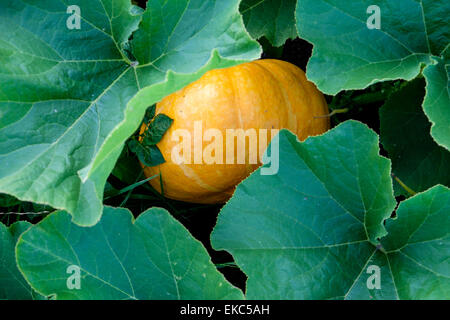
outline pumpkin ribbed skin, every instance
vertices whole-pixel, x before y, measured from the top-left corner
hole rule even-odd
[[[217,203],[224,202],[231,197],[236,185],[244,179],[260,165],[256,164],[177,164],[171,161],[171,153],[174,147],[181,142],[172,140],[172,134],[178,129],[186,129],[192,133],[192,141],[195,121],[202,121],[203,134],[208,128],[218,128],[223,134],[225,147],[226,129],[278,129],[287,128],[297,135],[299,139],[304,140],[309,136],[321,134],[329,129],[328,109],[325,99],[313,84],[307,80],[303,71],[294,65],[283,61],[267,59],[255,61],[224,69],[218,69],[207,72],[201,79],[168,96],[157,104],[155,112],[164,114],[175,120],[158,145],[167,163],[154,167],[144,167],[144,173],[148,177],[161,173],[163,184],[163,192],[166,197],[187,202],[204,203]],[[161,193],[160,179],[154,179],[149,182]],[[207,147],[212,141],[203,142],[203,148]],[[194,151],[194,140],[190,149]],[[143,125],[141,132],[147,128]],[[249,148],[247,144],[247,155]]]

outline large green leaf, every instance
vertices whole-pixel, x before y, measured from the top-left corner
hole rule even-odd
[[[252,36],[257,39],[264,36],[268,39],[273,46],[278,47],[284,44],[287,39],[297,37],[297,32],[295,24],[295,10],[296,0],[242,0],[240,8],[247,29]]]
[[[422,67],[426,66],[424,73],[427,80],[427,96],[424,102],[425,112],[433,124],[432,136],[439,144],[450,150],[450,101],[448,89],[449,73],[447,68],[448,48],[450,41],[450,28],[446,19],[450,14],[450,2],[443,0],[401,0],[397,1],[375,0],[350,1],[340,0],[299,0],[296,11],[297,25],[300,37],[312,42],[314,46],[313,55],[308,64],[307,73],[308,78],[317,84],[322,91],[333,94],[345,89],[357,89],[364,88],[373,83],[386,80],[401,79],[411,80],[421,73]],[[368,28],[367,23],[375,12],[368,7],[376,5],[380,11],[380,28]]]
[[[415,275],[407,270],[398,270],[392,279],[389,262],[401,263],[394,258],[396,248],[389,247],[388,255],[376,239],[386,235],[382,222],[390,216],[395,206],[392,190],[389,161],[379,156],[378,140],[376,134],[365,126],[355,121],[350,121],[342,124],[322,136],[310,138],[301,144],[292,133],[285,131],[280,132],[280,169],[277,175],[260,175],[259,170],[238,186],[233,197],[222,210],[212,236],[213,248],[228,250],[234,257],[236,262],[248,276],[247,297],[253,299],[383,299],[426,297],[435,297],[444,292],[439,298],[448,298],[447,290],[439,289],[436,284],[448,286],[446,280],[426,274],[426,280],[421,273]],[[442,197],[427,210],[418,210],[423,215],[438,213],[439,217],[434,220],[448,234],[450,227],[442,212],[448,212],[450,193],[448,189],[441,187],[403,203],[398,215],[409,215],[408,206],[414,207],[420,201],[434,201],[434,192],[440,192]],[[381,271],[381,289],[367,289],[368,268],[375,264]],[[426,281],[435,281],[428,286],[428,294],[417,294],[400,289],[409,280],[412,287]],[[443,239],[445,251],[429,264],[437,262],[440,268],[445,267],[445,257],[449,256],[448,243]],[[400,232],[388,228],[392,233],[387,239],[405,235]],[[429,260],[433,260],[433,253],[423,251]],[[440,238],[443,232],[435,233],[429,237]],[[397,228],[401,228],[402,222],[399,218]]]
[[[19,271],[16,264],[15,253],[15,248],[18,238],[25,230],[31,226],[28,222],[16,222],[8,228],[0,222],[0,300],[5,299],[32,299],[34,296],[32,290]]]
[[[430,135],[430,129],[431,125],[423,112],[421,105],[425,94],[425,82],[422,78],[410,82],[398,92],[394,93],[380,110],[380,120],[381,142],[388,153],[393,165],[393,172],[403,183],[416,192],[421,192],[439,183],[450,187],[450,152],[444,148],[437,145]],[[394,183],[395,194],[409,196],[408,192],[397,183]]]
[[[366,0],[349,2],[344,0],[299,0],[296,12],[297,20],[297,26],[300,36],[312,42],[315,47],[313,56],[308,64],[308,77],[318,85],[325,92],[334,94],[343,89],[352,89],[363,88],[374,82],[398,78],[411,79],[419,75],[421,63],[431,63],[430,55],[440,56],[449,41],[449,29],[443,17],[448,16],[450,8],[447,1],[422,1],[404,0],[394,1],[378,0],[374,1]],[[380,29],[369,29],[366,24],[370,16],[366,10],[372,5],[377,5],[380,9],[381,22]]]
[[[17,245],[17,264],[27,280],[35,290],[47,296],[52,295],[59,299],[220,299],[242,299],[242,292],[228,283],[211,262],[206,250],[199,241],[195,240],[183,226],[162,209],[151,209],[145,212],[135,221],[128,210],[105,207],[101,221],[92,228],[80,227],[72,223],[69,214],[63,211],[52,214],[23,234]],[[79,288],[67,286],[73,279],[69,279],[76,267],[80,272]]]
[[[75,222],[81,225],[93,225],[100,219],[104,184],[122,150],[124,141],[136,130],[144,115],[146,108],[170,93],[195,80],[210,69],[234,65],[260,56],[260,47],[247,34],[238,10],[239,1],[188,0],[178,1],[149,0],[145,13],[141,17],[130,12],[137,12],[128,0],[71,1],[70,5],[78,5],[81,11],[81,29],[67,29],[66,21],[70,15],[66,13],[67,7],[63,2],[55,0],[41,1],[28,0],[16,1],[0,0],[0,192],[11,194],[23,200],[47,204],[71,213]],[[130,61],[124,49],[131,50],[138,61]],[[131,46],[127,41],[140,22]]]

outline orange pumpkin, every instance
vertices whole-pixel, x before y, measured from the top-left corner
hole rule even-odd
[[[158,145],[166,161],[164,164],[154,167],[144,167],[144,172],[147,177],[161,174],[164,195],[169,198],[194,203],[222,203],[230,198],[236,186],[260,165],[260,160],[256,163],[250,161],[255,150],[250,147],[251,138],[247,138],[247,144],[245,148],[245,164],[237,164],[238,152],[242,152],[242,146],[236,141],[232,150],[226,150],[226,129],[256,129],[267,129],[268,142],[264,142],[263,135],[257,135],[258,144],[262,141],[263,146],[258,154],[258,161],[270,140],[270,129],[288,129],[297,135],[300,140],[305,140],[308,136],[321,134],[329,129],[328,107],[322,94],[312,83],[307,80],[303,71],[297,67],[287,62],[269,59],[255,61],[224,69],[210,70],[199,80],[168,96],[157,104],[155,112],[164,114],[175,120]],[[218,160],[223,156],[223,161],[212,163],[200,162],[203,151]],[[219,141],[219,137],[212,135],[208,137],[197,134],[199,127],[205,132],[222,133],[223,141]],[[161,193],[161,179],[154,179],[149,183]],[[236,157],[235,163],[227,162],[226,156],[234,153]],[[223,155],[215,147],[223,146]],[[144,124],[141,129],[141,133],[147,128]],[[181,141],[188,139],[190,133],[190,141]]]

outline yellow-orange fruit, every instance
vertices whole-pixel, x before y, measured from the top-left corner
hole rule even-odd
[[[155,112],[164,114],[175,120],[158,145],[166,161],[163,165],[143,168],[147,177],[161,174],[164,195],[169,198],[194,203],[222,203],[230,198],[236,186],[261,164],[250,160],[250,155],[255,151],[250,146],[251,139],[247,139],[244,164],[227,163],[226,155],[235,152],[235,161],[239,160],[236,152],[243,152],[236,141],[234,150],[226,150],[226,129],[254,129],[259,133],[263,129],[268,129],[269,140],[260,150],[264,148],[258,155],[258,160],[270,141],[270,129],[288,129],[297,135],[301,141],[309,136],[321,134],[329,129],[328,107],[322,94],[312,83],[307,80],[303,71],[294,65],[283,61],[267,59],[255,61],[224,69],[210,70],[199,80],[168,96],[157,104]],[[207,155],[218,156],[218,149],[211,146],[223,146],[223,162],[209,164],[201,159],[203,151]],[[209,132],[222,133],[223,140],[198,134],[200,125],[204,135],[210,129],[217,129]],[[191,139],[186,143],[191,148],[180,148],[184,140],[180,136],[180,131],[191,135]],[[161,193],[161,179],[154,179],[149,182]],[[184,157],[185,162],[180,164],[179,157]],[[141,133],[147,128],[143,124]],[[173,161],[174,154],[180,155]],[[265,140],[258,137],[258,143]]]

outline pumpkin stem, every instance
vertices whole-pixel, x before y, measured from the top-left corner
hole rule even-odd
[[[343,108],[341,109],[336,109],[334,110],[330,113],[326,115],[322,116],[316,116],[313,118],[328,118],[333,116],[337,114],[343,113],[347,113],[349,110],[349,108]]]
[[[405,190],[412,196],[416,195],[416,192],[410,188],[404,183],[394,174],[393,173],[391,174],[394,179],[399,183],[401,187]]]

